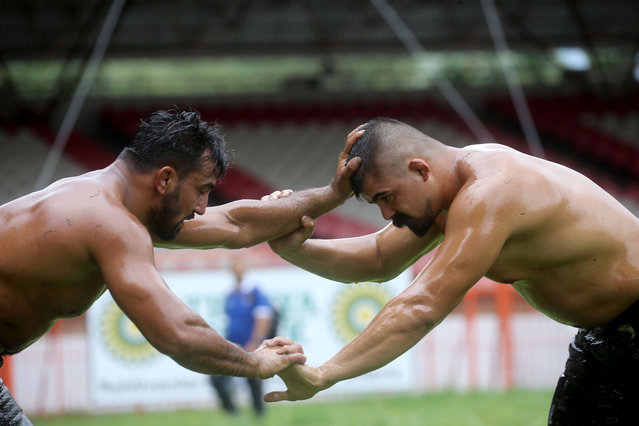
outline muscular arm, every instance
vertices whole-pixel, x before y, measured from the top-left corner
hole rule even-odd
[[[154,265],[151,241],[144,228],[128,223],[121,225],[102,226],[93,238],[91,252],[100,267],[109,291],[118,305],[137,327],[152,346],[172,358],[179,364],[194,371],[206,374],[218,374],[254,377],[268,377],[294,362],[304,362],[303,353],[275,357],[275,352],[265,356],[255,353],[249,353],[224,339],[199,316],[184,304],[169,288],[159,274]]]
[[[347,136],[345,148],[338,156],[336,172],[330,184],[326,187],[304,190],[280,199],[258,200],[242,200],[207,209],[206,213],[197,219],[186,222],[178,237],[170,243],[155,241],[156,245],[171,248],[189,247],[194,248],[213,248],[217,247],[240,248],[252,246],[287,234],[299,227],[302,216],[309,216],[315,218],[337,207],[352,195],[349,179],[362,161],[357,157],[346,163],[351,147],[362,133],[358,127]]]
[[[292,368],[281,374],[289,389],[284,392],[271,393],[266,399],[270,401],[305,399],[337,382],[358,376],[382,367],[412,347],[447,316],[462,299],[465,294],[486,272],[496,259],[511,227],[501,211],[488,208],[484,202],[474,202],[470,196],[464,199],[455,201],[451,207],[446,228],[447,233],[436,255],[415,279],[409,287],[385,306],[364,331],[322,366],[317,369],[305,366]]]
[[[169,243],[156,241],[154,245],[172,248],[209,248],[222,247],[234,249],[252,246],[288,233],[300,226],[300,218],[304,215],[317,217],[333,209],[341,204],[347,199],[348,195],[330,186],[300,191],[287,197],[275,200],[241,200],[218,206],[208,208],[205,214],[195,219],[185,222],[184,227],[176,239]]]
[[[398,228],[390,224],[376,233],[359,237],[328,240],[309,239],[300,244],[300,240],[310,236],[310,223],[305,220],[305,228],[291,235],[270,243],[273,250],[285,260],[308,271],[332,280],[343,282],[356,282],[369,281],[384,282],[393,279],[421,257],[432,250],[441,240],[441,233],[438,226],[433,226],[427,235],[421,238],[417,237],[407,228]]]

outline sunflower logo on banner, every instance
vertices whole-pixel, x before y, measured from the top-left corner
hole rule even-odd
[[[363,331],[370,322],[388,302],[393,296],[388,290],[375,283],[362,283],[347,286],[337,294],[333,307],[332,318],[333,316],[333,325],[337,334],[346,343],[353,339],[356,335]]]
[[[158,351],[150,345],[135,325],[120,309],[114,302],[110,302],[106,306],[101,317],[101,336],[107,348],[112,354],[121,359],[128,362],[140,362],[145,361],[157,355]]]

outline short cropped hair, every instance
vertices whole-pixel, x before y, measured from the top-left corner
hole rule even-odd
[[[152,113],[142,121],[131,143],[123,150],[121,157],[134,166],[136,170],[142,173],[146,173],[160,167],[171,166],[181,175],[188,175],[202,165],[202,156],[206,150],[210,151],[207,159],[214,163],[213,173],[219,178],[223,177],[229,166],[230,158],[220,126],[216,123],[210,124],[202,120],[199,113],[194,111],[182,111],[176,108],[169,110],[160,110]]]
[[[360,136],[351,149],[347,162],[356,157],[361,158],[361,164],[351,178],[351,186],[357,199],[361,199],[360,195],[365,177],[371,173],[378,173],[376,160],[383,150],[382,140],[388,136],[393,127],[404,125],[404,123],[394,119],[383,117],[378,117],[368,122],[363,126],[364,134]]]

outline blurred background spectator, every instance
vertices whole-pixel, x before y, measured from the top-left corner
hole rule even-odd
[[[249,351],[255,350],[264,339],[275,337],[275,313],[266,295],[254,281],[247,279],[248,260],[240,257],[234,257],[231,267],[235,280],[233,290],[225,299],[225,312],[228,318],[226,334],[227,339]],[[262,385],[262,380],[257,378],[237,378],[226,376],[211,376],[211,383],[220,399],[223,409],[230,414],[237,414],[237,406],[232,385],[234,381],[246,381],[250,390],[252,405],[256,415],[261,417],[264,413],[264,407]]]

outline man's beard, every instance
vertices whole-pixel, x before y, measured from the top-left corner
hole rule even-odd
[[[430,217],[418,218],[414,218],[398,213],[393,216],[392,221],[393,225],[399,228],[406,226],[418,237],[424,237],[434,223],[434,219]]]
[[[149,229],[156,235],[165,241],[170,241],[176,238],[182,227],[183,221],[188,218],[181,219],[176,223],[174,222],[179,213],[179,205],[178,201],[181,193],[181,188],[178,187],[170,194],[163,199],[160,206],[151,210],[149,218]]]

